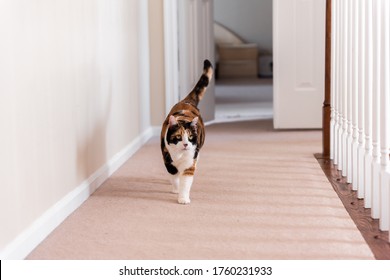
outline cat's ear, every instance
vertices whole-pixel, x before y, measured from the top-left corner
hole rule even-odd
[[[199,119],[200,118],[196,117],[192,120],[191,125],[191,126],[196,127]]]
[[[169,118],[169,127],[171,127],[178,124],[177,120],[176,119],[172,114]]]

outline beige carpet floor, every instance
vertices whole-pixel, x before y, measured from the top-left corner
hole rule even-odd
[[[152,139],[103,184],[82,206],[71,215],[29,255],[27,259],[373,259],[373,255],[323,173],[313,154],[321,151],[321,131],[273,131],[271,121],[252,121],[207,126],[206,143],[200,154],[200,159],[193,187],[190,206],[176,204],[176,195],[170,193],[171,188],[161,157],[158,138]]]

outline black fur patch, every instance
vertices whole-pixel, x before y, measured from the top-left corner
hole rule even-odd
[[[192,130],[191,137],[192,135],[192,139],[190,140],[189,140],[193,145],[197,145],[197,135],[196,131]]]
[[[195,87],[195,90],[194,90],[196,94],[199,94],[203,89],[204,88],[208,86],[209,82],[209,79],[204,73],[200,78],[198,82]]]
[[[161,139],[161,148],[163,156],[165,166],[167,170],[170,174],[174,175],[178,173],[178,171],[176,167],[172,165],[173,160],[172,159],[170,155],[165,146],[165,144],[164,139]]]
[[[178,172],[177,168],[170,163],[165,163],[165,166],[168,172],[173,175],[177,174]]]
[[[197,159],[199,151],[199,150],[198,146],[195,150],[194,157],[192,158]]]
[[[208,68],[212,67],[212,65],[210,61],[206,59],[205,61],[204,59],[204,67],[203,65],[204,70],[208,69]]]

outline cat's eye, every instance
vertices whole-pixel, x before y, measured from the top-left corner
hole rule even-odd
[[[187,139],[192,140],[193,138],[193,136],[191,135],[187,137],[189,138]]]
[[[181,140],[181,136],[180,135],[176,135],[176,137],[175,137],[177,140]]]

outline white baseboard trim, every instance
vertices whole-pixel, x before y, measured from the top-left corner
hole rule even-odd
[[[160,136],[161,132],[161,127],[159,126],[153,126],[152,128],[153,136],[155,137]]]
[[[20,234],[0,252],[0,259],[5,260],[18,260],[26,258],[34,249],[37,246],[58,226],[86,200],[98,188],[102,185],[105,180],[109,177],[133,155],[138,150],[152,137],[156,135],[157,131],[157,127],[150,127],[146,130],[119,152],[81,184],[50,208],[29,227]]]

